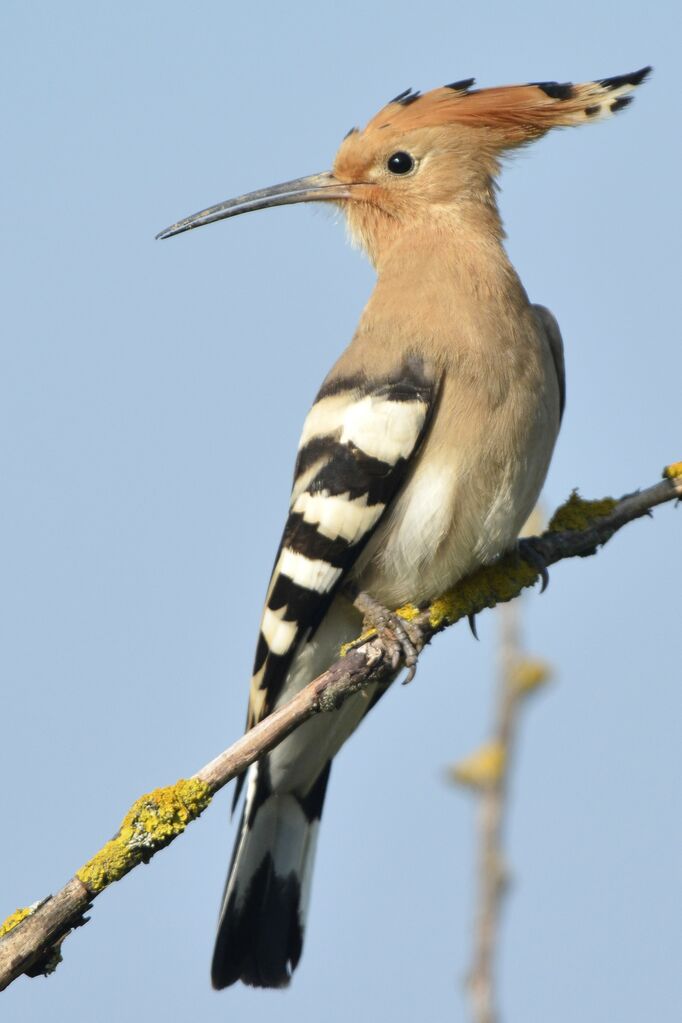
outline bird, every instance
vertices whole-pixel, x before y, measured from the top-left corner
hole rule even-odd
[[[216,221],[274,206],[312,202],[332,204],[344,212],[351,240],[364,250],[376,270],[376,283],[351,342],[326,377],[305,420],[297,454],[288,514],[263,607],[248,705],[247,730],[284,703],[337,659],[341,645],[356,638],[365,620],[401,645],[405,662],[413,663],[418,650],[391,610],[407,603],[425,605],[479,566],[489,564],[513,546],[541,491],[560,427],[565,401],[564,347],[557,321],[548,309],[530,301],[506,252],[496,184],[503,157],[558,128],[597,122],[623,110],[652,68],[635,72],[576,85],[551,81],[478,89],[470,78],[422,93],[408,89],[389,102],[362,129],[352,128],[341,142],[331,170],[242,195],[180,220],[156,236],[164,239]],[[398,674],[351,696],[339,710],[309,720],[240,777],[234,805],[244,785],[245,801],[221,906],[211,974],[218,990],[239,981],[255,987],[286,987],[301,957],[317,835],[333,757]]]

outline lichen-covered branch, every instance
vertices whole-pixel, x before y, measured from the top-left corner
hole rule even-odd
[[[207,807],[214,793],[284,739],[296,727],[315,714],[334,710],[361,687],[389,676],[393,671],[392,654],[381,639],[370,632],[362,645],[350,651],[279,710],[270,715],[191,778],[140,797],[126,815],[115,838],[83,866],[58,894],[10,916],[0,928],[0,991],[20,976],[52,972],[59,960],[61,943],[70,930],[84,922],[84,913],[104,889],[171,842]],[[537,555],[547,566],[569,557],[592,554],[626,523],[649,513],[656,505],[682,497],[682,462],[666,468],[662,482],[620,500],[584,501],[574,494],[556,514],[547,531],[532,542]],[[462,581],[457,587],[423,609],[408,604],[398,612],[419,629],[424,642],[462,618],[510,600],[539,579],[540,570],[513,552]]]

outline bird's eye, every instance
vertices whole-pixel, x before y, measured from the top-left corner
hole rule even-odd
[[[388,158],[387,165],[388,170],[395,174],[407,174],[414,168],[415,164],[414,158],[408,153],[404,151],[399,151],[394,153]]]

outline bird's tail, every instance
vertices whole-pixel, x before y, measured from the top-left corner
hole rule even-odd
[[[267,771],[259,763],[249,769],[246,800],[222,904],[212,965],[212,984],[219,990],[239,980],[255,987],[282,987],[288,984],[301,955],[317,834],[330,768],[329,762],[305,796],[289,792],[273,792],[267,781]]]

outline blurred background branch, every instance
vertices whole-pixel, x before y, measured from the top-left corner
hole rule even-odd
[[[473,1023],[498,1023],[496,972],[503,902],[509,879],[504,848],[504,832],[509,813],[509,797],[510,771],[517,744],[520,718],[526,697],[550,680],[550,668],[545,662],[528,657],[523,651],[521,628],[522,600],[517,600],[499,607],[499,666],[493,713],[493,725],[490,739],[469,756],[458,763],[450,770],[453,781],[472,789],[478,797],[477,818],[477,889],[472,944],[472,958],[467,980]],[[520,535],[531,536],[541,531],[541,513],[537,508]]]

